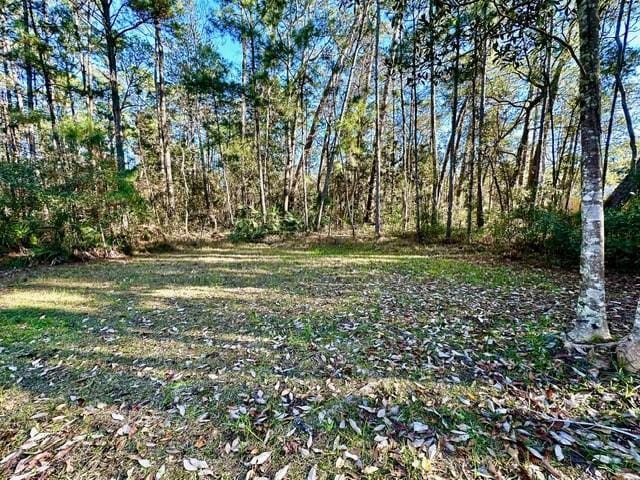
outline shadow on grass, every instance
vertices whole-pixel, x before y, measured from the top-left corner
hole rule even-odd
[[[517,272],[507,267],[488,268],[469,260],[448,256],[429,258],[398,253],[357,251],[346,257],[327,249],[316,252],[243,247],[229,251],[222,248],[44,269],[38,276],[4,290],[0,305],[0,389],[25,393],[31,399],[55,398],[77,405],[105,403],[111,406],[125,404],[130,409],[148,408],[174,419],[178,404],[187,404],[187,423],[205,412],[222,429],[225,439],[232,440],[239,427],[229,419],[229,409],[245,406],[260,436],[286,420],[286,428],[299,416],[328,439],[336,423],[352,414],[367,419],[357,406],[371,398],[394,398],[400,409],[394,430],[398,436],[409,434],[412,421],[423,421],[444,435],[460,422],[478,434],[469,434],[483,456],[496,445],[487,440],[501,435],[499,420],[525,425],[527,414],[497,415],[488,411],[488,400],[545,391],[551,386],[565,388],[567,393],[594,388],[589,377],[578,375],[590,368],[564,356],[553,333],[563,329],[573,299],[559,298],[567,304],[554,310],[554,321],[542,314],[557,303],[546,287],[552,284],[542,273]],[[309,413],[281,397],[282,384],[294,386],[311,407]],[[552,447],[552,440],[536,435],[532,445]],[[331,412],[332,426],[315,416],[320,410]],[[637,428],[630,420],[617,416],[618,426]],[[365,430],[364,435],[374,437],[373,431]]]

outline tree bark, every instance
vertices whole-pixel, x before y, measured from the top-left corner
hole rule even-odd
[[[640,302],[639,300],[636,312],[634,324],[631,332],[619,343],[617,350],[617,356],[619,364],[629,371],[634,372],[640,372]]]
[[[581,140],[583,162],[582,183],[582,237],[580,269],[581,273],[581,287],[576,310],[577,316],[575,325],[569,336],[573,341],[584,342],[610,338],[606,316],[604,262],[604,220],[603,197],[601,185],[602,173],[602,163],[600,154],[601,114],[600,67],[600,19],[598,9],[598,0],[577,0],[577,7],[580,36],[580,56],[581,68],[579,92],[580,100]]]
[[[376,116],[375,123],[375,169],[376,173],[375,192],[375,233],[378,238],[382,235],[381,227],[381,188],[380,184],[381,180],[381,149],[382,133],[381,118],[382,114],[381,109],[381,102],[379,90],[379,52],[380,30],[380,0],[376,0],[376,15],[375,38],[375,68],[374,87]],[[385,97],[391,80],[391,70],[385,84]]]
[[[453,213],[454,185],[457,149],[455,148],[456,142],[456,131],[458,107],[458,82],[459,71],[458,73],[460,50],[460,21],[459,17],[456,21],[455,59],[453,73],[453,86],[451,118],[450,156],[448,180],[449,179],[447,205],[447,214],[446,231],[445,236],[447,241],[450,241],[452,237],[452,221]]]
[[[175,215],[176,208],[172,165],[171,160],[169,126],[166,103],[164,72],[164,50],[162,42],[161,22],[156,18],[154,22],[156,57],[156,87],[158,120],[159,154],[164,173],[165,187],[165,191],[167,202],[167,211],[170,218]]]
[[[122,114],[121,103],[118,85],[116,50],[116,36],[113,27],[111,13],[111,8],[112,0],[99,0],[105,39],[108,64],[108,75],[111,97],[111,102],[115,142],[116,164],[118,171],[124,171],[126,167],[124,152],[124,137],[122,123]]]
[[[630,171],[607,199],[605,205],[608,208],[618,208],[624,205],[631,197],[633,193],[637,193],[640,169],[640,160],[638,157],[635,135],[630,112],[627,104],[626,93],[622,80],[622,73],[624,65],[624,56],[626,47],[632,8],[632,0],[629,3],[625,32],[623,41],[620,40],[619,31],[625,1],[623,0],[620,9],[616,32],[617,54],[617,62],[615,78],[616,91],[620,93],[621,105],[623,110],[629,138],[629,144],[631,152],[631,158]]]

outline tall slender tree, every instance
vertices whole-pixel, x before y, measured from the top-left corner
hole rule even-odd
[[[577,316],[575,325],[569,336],[573,341],[584,342],[610,338],[606,315],[605,289],[604,222],[603,195],[601,185],[603,166],[600,152],[601,122],[600,47],[600,20],[598,0],[577,0],[580,46],[580,114],[582,157],[582,239],[580,264],[581,274],[581,283],[576,312]]]

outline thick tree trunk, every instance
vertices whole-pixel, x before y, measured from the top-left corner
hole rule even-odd
[[[581,289],[577,305],[577,316],[575,325],[569,336],[573,341],[584,342],[610,338],[606,317],[604,262],[604,220],[603,197],[601,185],[602,173],[602,163],[600,153],[600,126],[601,104],[600,79],[600,21],[598,9],[598,0],[578,0],[577,4],[580,35],[580,59],[581,63],[580,92],[581,140],[583,162],[582,185],[582,209]]]

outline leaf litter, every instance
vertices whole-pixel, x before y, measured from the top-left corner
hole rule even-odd
[[[449,478],[606,478],[635,479],[640,468],[638,379],[618,372],[607,349],[567,352],[561,335],[571,320],[577,284],[573,273],[515,267],[508,284],[494,279],[481,285],[473,280],[477,269],[492,271],[471,253],[440,250],[429,252],[373,252],[368,256],[316,255],[305,249],[266,250],[262,247],[222,248],[135,258],[123,262],[65,266],[38,273],[23,283],[6,287],[10,294],[48,282],[76,293],[73,281],[101,281],[107,288],[78,290],[87,299],[72,322],[76,331],[57,337],[48,335],[7,345],[0,353],[0,475],[10,478],[79,477],[119,470],[141,478],[171,478],[181,475],[254,479]],[[637,279],[622,277],[613,280],[611,304],[614,312],[612,330],[623,331],[634,309],[623,293],[637,287]],[[442,256],[456,274],[439,271]]]

